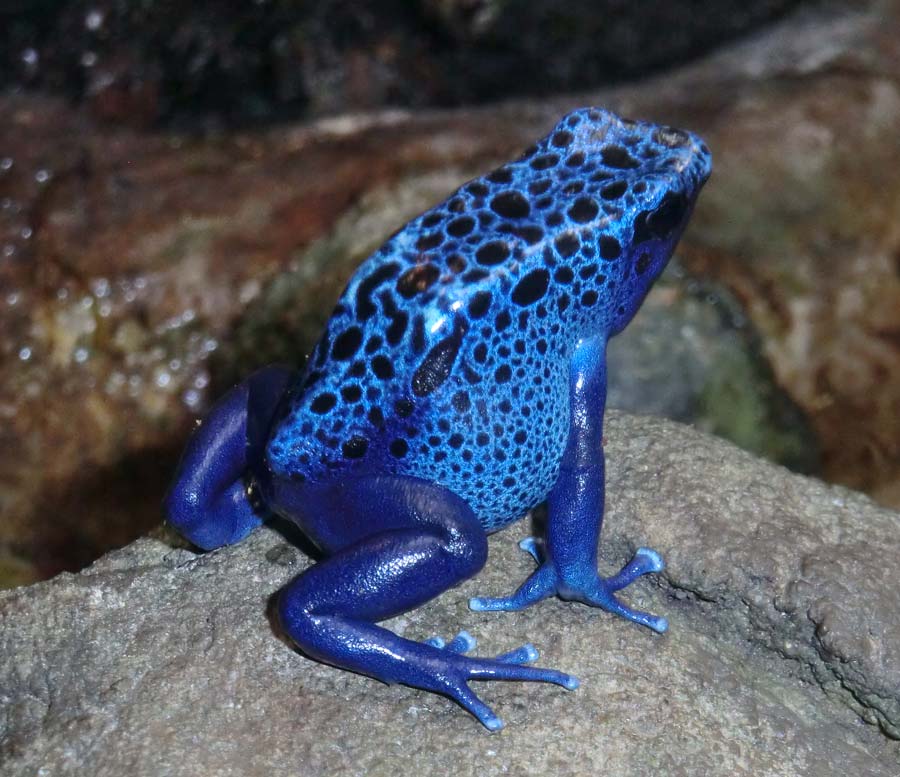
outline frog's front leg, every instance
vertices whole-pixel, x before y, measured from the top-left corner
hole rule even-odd
[[[631,609],[613,595],[644,574],[662,571],[663,561],[659,554],[647,548],[639,548],[629,563],[617,574],[609,578],[601,578],[597,571],[597,550],[602,523],[604,499],[604,461],[602,443],[602,425],[606,391],[605,339],[600,337],[580,342],[570,366],[570,431],[557,482],[548,497],[548,522],[545,554],[541,555],[531,538],[520,545],[538,561],[539,567],[512,596],[501,598],[473,598],[469,606],[476,611],[521,609],[553,594],[603,608],[662,633],[667,629],[667,619]]]
[[[518,680],[551,682],[573,690],[579,681],[563,672],[521,665],[534,660],[538,653],[529,645],[491,659],[464,655],[475,643],[465,631],[447,645],[435,637],[422,643],[403,638],[374,623],[415,608],[474,574],[484,565],[488,548],[483,529],[467,504],[447,489],[410,477],[372,477],[341,482],[325,489],[309,488],[297,500],[298,511],[304,515],[308,526],[343,527],[342,536],[332,534],[325,543],[329,555],[296,578],[280,595],[278,613],[284,630],[307,655],[333,665],[359,672],[389,683],[400,683],[449,696],[477,717],[488,728],[495,731],[503,724],[467,685],[472,680]]]

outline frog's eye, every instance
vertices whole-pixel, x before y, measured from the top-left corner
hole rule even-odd
[[[685,197],[680,194],[669,193],[663,199],[658,207],[648,217],[647,224],[653,234],[661,238],[667,237],[681,222],[686,212],[688,203]]]
[[[682,222],[688,207],[688,200],[684,195],[669,192],[663,198],[657,208],[652,211],[643,211],[635,218],[633,243],[637,244],[653,239],[666,239],[676,227]]]

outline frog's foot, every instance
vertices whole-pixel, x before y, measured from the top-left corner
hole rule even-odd
[[[442,660],[437,685],[429,688],[445,695],[454,700],[471,713],[489,730],[496,731],[503,727],[503,721],[469,688],[469,682],[475,680],[510,680],[552,683],[573,691],[579,687],[579,680],[573,676],[556,670],[534,667],[523,665],[537,659],[539,653],[533,646],[527,644],[515,650],[492,658],[480,658],[457,655],[452,658],[447,656]]]
[[[523,666],[538,660],[539,654],[533,645],[526,644],[514,650],[489,658],[463,657],[476,647],[476,640],[467,631],[461,631],[450,643],[436,636],[427,640],[422,644],[459,656],[462,662],[452,661],[445,686],[438,690],[456,701],[478,718],[483,725],[493,732],[503,727],[502,720],[472,692],[467,683],[471,680],[520,680],[549,682],[574,691],[579,685],[578,679],[570,675],[554,670]]]
[[[668,629],[667,619],[630,608],[615,597],[614,593],[626,587],[643,575],[661,571],[664,567],[663,560],[657,552],[647,548],[639,548],[632,559],[615,575],[609,578],[600,578],[594,569],[586,566],[579,566],[562,577],[551,560],[543,560],[533,537],[520,542],[520,547],[534,557],[540,566],[515,593],[508,597],[493,598],[481,597],[470,599],[469,606],[473,611],[509,611],[520,610],[554,594],[564,599],[580,601],[626,618],[662,634]]]

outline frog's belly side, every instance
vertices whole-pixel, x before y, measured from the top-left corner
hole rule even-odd
[[[486,531],[493,531],[521,517],[525,512],[544,500],[557,479],[568,430],[568,412],[551,412],[534,419],[533,431],[520,442],[515,441],[516,430],[507,431],[502,414],[493,414],[489,428],[462,429],[451,433],[450,441],[455,444],[433,450],[424,445],[397,472],[444,485],[462,498],[470,505]]]
[[[524,375],[501,391],[495,386],[489,391],[448,381],[446,388],[417,403],[410,415],[386,417],[376,430],[362,420],[357,431],[352,417],[347,420],[347,433],[357,436],[366,453],[358,458],[348,457],[337,439],[322,432],[321,420],[310,412],[293,416],[290,429],[278,429],[269,444],[267,454],[268,469],[274,478],[302,484],[322,484],[349,477],[379,474],[405,475],[443,485],[466,500],[488,532],[514,521],[545,498],[556,481],[569,429],[568,385],[562,366],[539,377]]]

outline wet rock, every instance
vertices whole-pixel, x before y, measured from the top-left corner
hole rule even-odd
[[[395,774],[398,770],[446,774],[447,753],[466,754],[453,767],[462,775],[494,773],[735,775],[896,775],[900,729],[900,590],[896,587],[900,515],[878,507],[859,494],[794,475],[725,443],[671,422],[611,413],[607,427],[608,498],[601,571],[613,570],[640,544],[662,550],[669,566],[657,581],[645,580],[627,591],[631,603],[670,618],[670,631],[662,637],[581,605],[551,599],[520,613],[469,613],[468,596],[506,592],[534,567],[514,543],[528,532],[527,521],[492,536],[488,567],[474,579],[388,625],[414,640],[469,628],[486,655],[533,640],[545,665],[563,667],[583,680],[577,692],[515,683],[478,684],[508,726],[492,736],[450,701],[401,686],[391,687],[308,660],[283,644],[270,618],[272,594],[309,563],[276,533],[264,528],[239,545],[200,556],[149,537],[105,557],[87,570],[0,595],[0,753],[6,775],[34,774],[42,767],[56,774]]]

